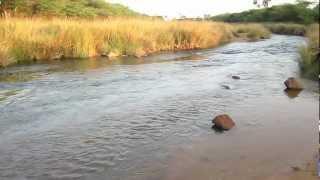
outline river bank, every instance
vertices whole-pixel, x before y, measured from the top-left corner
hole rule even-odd
[[[82,58],[101,56],[106,56],[110,58],[121,56],[131,56],[142,57],[156,52],[167,51],[185,50],[211,48],[230,42],[239,37],[243,37],[249,40],[256,40],[269,37],[271,33],[260,25],[255,24],[239,25],[232,25],[224,23],[211,22],[181,21],[168,21],[146,18],[116,18],[92,20],[78,19],[62,19],[56,18],[50,19],[32,18],[9,18],[0,20],[0,66],[38,61],[50,61],[59,59]]]

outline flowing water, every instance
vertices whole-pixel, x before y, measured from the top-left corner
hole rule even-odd
[[[319,114],[317,84],[307,80],[302,80],[307,89],[299,93],[284,92],[283,80],[291,76],[299,77],[297,48],[306,41],[301,37],[273,35],[271,39],[257,42],[236,42],[214,49],[159,54],[140,59],[126,57],[110,60],[103,58],[83,60],[69,60],[44,64],[17,66],[0,70],[0,180],[19,179],[81,179],[126,180],[168,180],[259,179],[279,173],[290,171],[292,166],[301,166],[313,158],[317,149],[318,137],[317,119]],[[236,121],[236,127],[229,132],[219,132],[211,129],[213,116],[226,112]],[[240,76],[240,80],[231,79],[232,74]]]

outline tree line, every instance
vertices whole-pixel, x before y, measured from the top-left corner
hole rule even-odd
[[[251,10],[238,13],[224,14],[211,17],[207,18],[207,19],[211,20],[229,22],[291,22],[304,24],[308,24],[316,22],[319,22],[319,2],[313,2],[307,1],[299,0],[294,4],[286,4],[269,7],[258,9]]]
[[[114,4],[108,3],[104,0],[0,0],[0,12],[1,16],[5,17],[12,16],[70,16],[85,17],[108,16],[132,16],[139,14],[125,6],[118,4]]]

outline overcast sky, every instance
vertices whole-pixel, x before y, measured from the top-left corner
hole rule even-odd
[[[249,9],[256,8],[253,4],[253,0],[106,0],[112,2],[123,4],[127,6],[136,11],[150,15],[158,15],[171,17],[178,17],[182,16],[193,17],[202,16],[205,14],[209,14],[213,15],[225,13],[238,12]],[[287,3],[292,3],[296,0],[272,0],[272,5]]]

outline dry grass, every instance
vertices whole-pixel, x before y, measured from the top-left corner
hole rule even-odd
[[[269,38],[271,34],[271,32],[262,25],[260,24],[248,23],[250,24],[236,24],[234,26],[233,24],[234,28],[235,35],[240,37],[241,38],[246,38],[250,40],[256,40]]]
[[[108,56],[131,55],[140,57],[154,52],[170,50],[181,50],[214,47],[231,40],[232,36],[231,26],[223,23],[181,21],[183,22],[168,22],[160,20],[140,19],[130,19],[117,18],[113,19],[97,20],[92,21],[86,20],[58,19],[49,20],[39,19],[14,19],[0,20],[0,64],[3,66],[14,63],[67,58],[83,58],[104,55]]]
[[[263,25],[267,28],[273,33],[277,34],[294,35],[301,36],[305,35],[306,31],[306,26],[304,25],[299,24],[285,23],[268,23]]]

